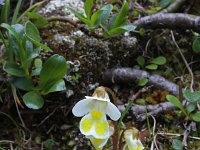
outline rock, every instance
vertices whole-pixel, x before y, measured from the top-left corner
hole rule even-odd
[[[78,10],[78,11],[82,11],[83,13],[83,9],[84,5],[82,1],[80,0],[50,0],[47,5],[42,8],[39,12],[40,13],[46,16],[63,16],[68,17],[74,20],[78,20],[77,19],[73,13],[68,9],[68,7],[72,7]]]

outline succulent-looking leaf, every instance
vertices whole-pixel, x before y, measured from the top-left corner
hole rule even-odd
[[[34,91],[29,91],[31,92],[27,92],[23,97],[23,100],[25,104],[28,108],[35,109],[39,109],[43,107],[44,103],[43,97]]]
[[[188,101],[191,102],[196,102],[200,101],[200,91],[196,91],[192,92],[189,90],[184,90],[183,93],[184,98]]]
[[[112,37],[113,37],[122,33],[134,30],[135,28],[135,26],[133,25],[123,25],[125,26],[121,26],[116,28],[110,28],[112,29],[108,31],[109,36]]]
[[[14,28],[13,28],[8,24],[4,23],[3,22],[0,26],[3,28],[8,30],[10,34],[11,34],[16,38],[14,39],[19,39],[19,37],[17,33]]]
[[[192,48],[194,52],[199,53],[200,51],[200,37],[196,37],[194,41],[193,40]]]
[[[187,111],[190,113],[196,109],[196,104],[192,103],[189,103],[186,107]]]
[[[37,28],[34,24],[29,21],[29,23],[28,21],[25,25],[25,32],[29,38],[33,39],[35,41],[40,42],[41,40],[41,36],[40,38],[39,32]]]
[[[34,89],[34,86],[31,79],[27,79],[26,77],[14,77],[12,80],[13,84],[18,88],[26,91],[30,91]]]
[[[178,150],[182,150],[183,149],[183,145],[181,141],[177,139],[173,139],[172,145],[173,149]]]
[[[3,68],[5,72],[6,71],[8,74],[19,77],[24,77],[26,74],[24,70],[18,65],[15,63],[11,63],[13,62],[6,61]]]
[[[45,95],[52,92],[62,91],[66,90],[66,88],[65,83],[63,79],[59,79],[61,80],[56,81],[51,87],[46,90],[48,91],[44,91],[44,95]]]
[[[197,112],[193,114],[191,114],[192,119],[197,122],[200,122],[200,111]]]
[[[43,49],[47,51],[52,51],[49,47],[41,43],[40,44],[41,39],[39,33],[39,32],[35,25],[29,21],[29,23],[28,21],[25,25],[25,32],[26,36],[31,42],[37,46],[42,48]]]
[[[166,97],[169,102],[173,104],[173,105],[177,107],[187,116],[188,116],[184,108],[183,108],[182,104],[177,97],[176,97],[172,95],[167,95]]]
[[[148,83],[148,79],[146,78],[140,78],[138,82],[138,86],[143,86],[147,84]]]
[[[105,24],[106,20],[108,20],[111,12],[113,8],[113,5],[111,4],[107,4],[109,5],[106,5],[100,9],[104,12],[102,12],[100,17],[101,23],[103,26]]]
[[[162,56],[160,56],[156,58],[151,61],[151,63],[158,65],[162,65],[166,63],[166,58]]]
[[[158,67],[159,66],[155,64],[151,64],[144,67],[151,70],[156,70]]]
[[[41,71],[40,76],[40,78],[39,85],[41,89],[45,89],[46,92],[46,87],[49,87],[50,89],[49,84],[52,84],[52,82],[55,82],[63,78],[67,71],[67,64],[65,58],[62,56],[60,56],[56,54],[56,55],[51,56],[44,64]]]
[[[144,66],[145,62],[145,60],[143,56],[139,56],[138,58],[137,56],[137,62],[142,68]]]

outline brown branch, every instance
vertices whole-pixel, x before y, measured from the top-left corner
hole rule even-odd
[[[150,85],[154,85],[155,87],[162,88],[170,92],[175,95],[178,95],[179,91],[179,86],[172,82],[167,80],[159,75],[154,74],[150,74],[146,71],[138,70],[139,69],[127,68],[115,68],[117,69],[108,70],[104,73],[103,78],[103,83],[107,85],[115,83],[118,84],[134,84],[138,79],[142,78],[146,78],[150,81],[148,82]]]
[[[154,116],[158,115],[168,110],[169,111],[174,110],[175,108],[175,106],[169,102],[164,102],[159,104],[153,105],[145,105],[147,106],[134,104],[133,105],[130,110],[129,113],[139,121],[143,121],[147,118],[146,117],[151,115]],[[118,105],[118,109],[122,112],[125,110],[126,106],[124,105]],[[183,101],[183,105],[185,102],[186,101]],[[145,113],[148,112],[147,114]]]
[[[108,70],[104,73],[103,80],[105,84],[114,84],[112,83],[121,84],[132,84],[136,82],[139,78],[145,78],[149,79],[149,84],[151,84],[157,87],[162,88],[168,91],[169,91],[175,95],[178,95],[179,93],[179,86],[172,82],[158,75],[153,74],[149,74],[148,72],[136,69],[128,68],[118,68],[116,69]],[[135,117],[139,121],[143,121],[147,118],[146,117],[151,115],[155,116],[162,113],[167,110],[171,110],[175,109],[175,106],[169,102],[164,102],[159,104],[153,105],[146,105],[146,106],[134,104],[133,105],[130,110],[131,115]],[[124,105],[118,105],[119,110],[122,112],[125,110],[126,106]],[[187,101],[183,101],[183,106],[186,102]],[[147,115],[146,113],[147,111]]]
[[[171,13],[175,12],[181,8],[181,6],[188,0],[177,0],[171,4],[166,8],[161,11],[163,13]]]
[[[139,19],[132,23],[137,26],[137,29],[142,28],[149,29],[162,28],[179,29],[191,29],[195,31],[200,33],[200,16],[196,16],[187,14],[177,13],[157,13],[159,14],[154,14],[149,16],[143,17]]]

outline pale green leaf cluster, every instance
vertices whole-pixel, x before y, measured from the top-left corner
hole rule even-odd
[[[150,70],[154,70],[158,69],[158,65],[159,66],[166,64],[166,58],[162,56],[158,56],[158,57],[152,59],[146,63],[145,60],[146,59],[142,56],[138,56],[140,57],[137,57],[137,62],[139,66],[137,67],[140,68],[145,68]]]
[[[85,4],[84,5],[84,14],[81,13],[70,7],[69,9],[84,23],[92,30],[93,30],[100,27],[101,28],[103,29],[103,34],[104,36],[109,38],[110,37],[116,36],[120,34],[125,32],[134,30],[135,28],[135,26],[130,24],[127,24],[128,18],[128,3],[126,2],[124,2],[122,7],[120,11],[118,13],[114,14],[112,14],[113,6],[114,5],[110,4],[104,6],[98,10],[94,12],[92,12],[92,8],[94,4],[93,5],[93,0],[86,0]]]

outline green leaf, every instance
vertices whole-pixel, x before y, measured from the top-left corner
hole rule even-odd
[[[48,140],[44,141],[44,147],[48,150],[53,150],[53,147],[55,143],[53,139],[46,139]]]
[[[91,18],[91,22],[92,26],[90,26],[94,28],[99,25],[101,20],[100,21],[100,16],[102,12],[102,10],[99,10],[97,11],[93,14]]]
[[[193,114],[191,114],[192,119],[197,122],[200,122],[200,111],[197,112]]]
[[[103,25],[104,25],[106,20],[108,20],[111,12],[113,8],[113,5],[111,4],[107,4],[109,5],[106,5],[100,9],[104,12],[102,12],[100,18],[102,26]]]
[[[40,58],[37,58],[36,60],[35,58],[34,65],[37,69],[38,68],[42,68],[42,60]]]
[[[44,103],[43,97],[34,91],[29,91],[31,92],[27,92],[23,97],[23,100],[25,104],[28,108],[35,109],[39,109],[43,107]]]
[[[138,58],[137,56],[137,62],[142,68],[144,66],[145,62],[145,60],[143,56],[139,56]]]
[[[62,91],[66,90],[66,88],[65,83],[63,79],[61,79],[57,81],[48,89],[46,90],[48,91],[44,91],[45,94],[44,95],[48,94],[52,92]]]
[[[19,11],[20,8],[22,3],[22,0],[18,0],[15,10],[13,15],[11,24],[16,24],[16,22]]]
[[[15,30],[17,34],[19,39],[18,38],[19,41],[23,39],[22,38],[24,33],[24,26],[20,24],[14,24],[16,25],[11,25],[11,27]]]
[[[93,0],[86,0],[84,4],[84,7],[85,13],[88,19],[90,19],[92,7],[93,7]]]
[[[120,26],[119,28],[126,30],[126,32],[129,31],[133,31],[136,27],[136,26],[131,24],[127,24],[127,25]]]
[[[48,24],[48,22],[44,17],[39,14],[35,12],[26,12],[25,14],[29,19],[37,28],[41,28]]]
[[[5,3],[1,10],[1,22],[8,23],[9,16],[10,12],[10,0],[5,0]]]
[[[66,73],[67,69],[67,64],[65,58],[62,56],[60,56],[56,54],[56,55],[51,56],[45,63],[44,66],[43,66],[40,74],[40,78],[39,85],[41,89],[45,89],[46,92],[46,86],[50,88],[49,85],[52,81],[53,82],[57,81],[63,78]]]
[[[6,71],[8,74],[19,77],[23,77],[27,74],[25,72],[18,64],[6,61],[3,68],[5,72]]]
[[[190,113],[196,109],[196,104],[192,103],[189,103],[186,107],[187,111]]]
[[[173,139],[172,145],[173,149],[178,150],[182,150],[183,149],[183,145],[181,141],[177,139]]]
[[[196,37],[193,42],[192,47],[192,48],[195,53],[199,53],[200,51],[200,37]]]
[[[49,47],[41,43],[40,44],[41,39],[39,33],[39,32],[35,25],[29,21],[29,23],[28,21],[25,25],[25,33],[27,37],[31,42],[37,46],[42,48],[43,49],[47,51],[52,51]]]
[[[167,94],[166,99],[175,106],[179,108],[186,116],[188,116],[186,112],[178,98],[172,95],[168,95]]]
[[[123,25],[125,26],[121,26],[116,28],[112,28],[112,29],[108,31],[109,36],[111,37],[116,36],[122,33],[136,29],[135,28],[135,26],[131,25]]]
[[[147,84],[148,83],[148,79],[146,78],[139,78],[138,85],[139,86],[143,86]]]
[[[34,86],[31,79],[27,79],[26,77],[14,77],[12,80],[12,81],[16,88],[17,87],[18,88],[26,91],[30,91],[34,89]]]
[[[159,66],[155,64],[151,64],[144,67],[151,70],[156,70],[158,67]]]
[[[32,75],[35,76],[40,74],[42,67],[42,60],[39,58],[38,58],[34,60],[34,65],[35,69],[33,70],[32,71]]]
[[[191,102],[196,102],[200,101],[200,91],[196,91],[192,92],[189,90],[184,90],[183,93],[184,98],[188,101]]]
[[[76,17],[86,24],[90,27],[91,25],[90,20],[86,18],[85,17],[82,13],[80,13],[73,8],[72,7],[68,7],[68,8],[71,12],[75,14]]]
[[[162,7],[166,7],[172,3],[174,1],[172,0],[161,0],[160,3],[160,4]]]
[[[128,2],[124,2],[122,7],[115,20],[113,27],[114,28],[121,26],[125,24],[128,18],[126,15],[127,15],[128,11]]]
[[[166,63],[166,58],[162,56],[160,56],[154,59],[149,63],[152,63],[158,65],[162,65]]]
[[[2,23],[0,26],[3,28],[8,30],[10,34],[12,34],[15,38],[17,40],[20,38],[14,28],[9,25],[10,24]]]
[[[41,40],[41,36],[40,38],[39,32],[37,28],[34,24],[29,21],[25,24],[25,32],[28,37],[37,42],[40,42]]]
[[[33,58],[37,57],[38,55],[39,57],[40,48],[33,49],[33,45],[32,42],[31,42],[27,40],[26,43],[26,47],[25,45],[26,49],[27,57],[29,65],[31,65]]]

